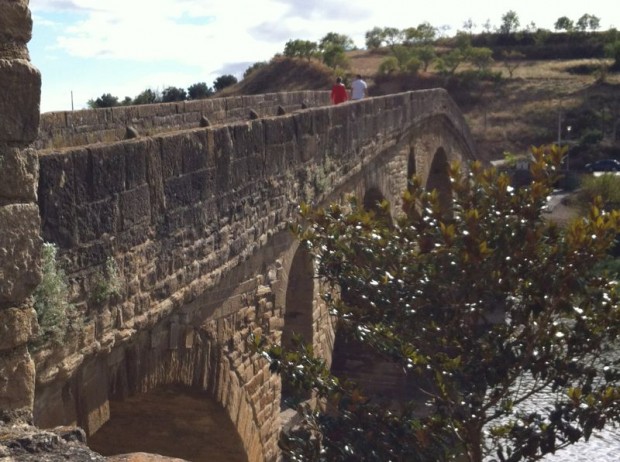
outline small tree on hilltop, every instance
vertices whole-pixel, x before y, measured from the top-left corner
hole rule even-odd
[[[212,96],[214,92],[212,88],[208,86],[205,82],[200,82],[192,85],[188,87],[188,91],[187,92],[189,99],[193,100],[209,98],[207,97]]]
[[[501,461],[535,460],[591,435],[592,431],[620,418],[620,390],[616,340],[620,329],[619,300],[615,284],[592,269],[605,257],[620,227],[620,213],[603,211],[595,202],[587,215],[561,229],[543,214],[565,150],[554,147],[533,149],[532,184],[519,190],[511,188],[508,176],[474,162],[466,175],[457,164],[450,167],[451,194],[425,191],[415,178],[403,196],[405,215],[394,222],[386,218],[390,206],[385,202],[369,212],[352,200],[349,210],[335,204],[324,210],[301,206],[303,226],[294,227],[302,245],[317,257],[319,275],[331,288],[323,296],[338,321],[338,329],[387,359],[400,363],[406,374],[413,377],[424,412],[415,412],[415,406],[404,403],[397,410],[378,401],[344,377],[333,377],[323,360],[315,357],[308,346],[289,353],[276,346],[266,351],[273,371],[281,372],[297,388],[313,389],[325,407],[300,406],[305,416],[297,430],[283,438],[281,446],[291,460],[351,461],[378,460],[437,461],[452,459],[480,462],[491,455]]]
[[[213,86],[216,92],[221,90],[229,86],[233,85],[237,83],[237,78],[232,75],[228,74],[226,75],[222,75],[216,78],[214,82]]]
[[[114,107],[119,105],[119,98],[107,93],[99,97],[94,100],[93,99],[87,100],[87,106],[93,109],[98,108],[105,108]]]
[[[555,21],[554,28],[558,31],[563,30],[567,32],[570,32],[574,30],[574,22],[569,18],[565,16],[562,16]]]
[[[516,12],[512,10],[510,10],[501,16],[502,22],[498,31],[502,34],[511,34],[517,32],[520,25],[520,21]]]
[[[317,55],[318,51],[318,43],[306,40],[296,39],[294,40],[290,40],[286,42],[283,54],[287,57],[294,57],[303,58],[309,60]]]
[[[172,86],[165,88],[162,92],[162,102],[168,102],[185,101],[187,98],[187,93],[185,89]]]
[[[323,51],[329,48],[336,46],[341,48],[345,51],[350,51],[355,49],[355,45],[352,39],[348,35],[331,32],[325,35],[319,42],[319,49]]]
[[[157,102],[161,100],[161,99],[157,92],[151,89],[146,89],[138,95],[133,99],[133,104],[135,105],[152,104]]]
[[[375,50],[381,47],[383,43],[383,28],[375,27],[369,31],[365,32],[365,44],[368,50]]]
[[[576,24],[576,29],[584,33],[586,30],[595,31],[600,28],[600,19],[593,15],[587,14],[583,14],[578,20]]]

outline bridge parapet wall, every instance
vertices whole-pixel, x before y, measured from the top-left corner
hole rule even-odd
[[[40,155],[41,175],[38,194],[44,239],[59,244],[67,272],[74,281],[75,298],[85,309],[90,305],[88,293],[93,293],[93,280],[103,272],[107,258],[114,258],[124,280],[122,297],[140,313],[154,303],[159,303],[210,272],[247,258],[275,232],[285,228],[301,201],[317,201],[333,192],[387,146],[395,144],[407,126],[451,110],[449,99],[443,91],[426,91],[388,96],[340,106],[309,109],[293,114],[109,144],[100,144]],[[126,323],[134,316],[123,316]]]
[[[159,133],[199,127],[204,116],[211,125],[246,120],[250,118],[250,110],[254,111],[261,117],[277,115],[280,108],[287,112],[299,110],[304,105],[309,107],[327,105],[329,101],[329,92],[321,91],[299,91],[267,94],[205,99],[170,103],[166,103],[72,111],[52,112],[42,114],[38,138],[35,142],[35,147],[40,150],[68,148],[98,143],[109,143],[125,139],[128,126],[134,128],[140,136],[151,136]]]

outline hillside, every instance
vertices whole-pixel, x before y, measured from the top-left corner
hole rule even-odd
[[[573,162],[570,168],[577,168],[597,157],[620,157],[620,144],[614,138],[613,124],[618,122],[620,115],[620,75],[609,73],[604,82],[597,81],[593,74],[582,71],[598,64],[599,60],[529,60],[520,62],[511,78],[502,62],[495,62],[491,69],[491,73],[501,73],[502,78],[498,80],[483,80],[472,78],[447,78],[431,71],[414,76],[376,76],[377,70],[388,51],[369,52],[357,50],[348,53],[350,66],[347,77],[360,73],[369,84],[369,93],[374,96],[411,90],[440,87],[446,88],[462,110],[469,124],[481,155],[492,160],[502,158],[505,152],[520,154],[527,152],[530,146],[556,142],[560,128],[562,140],[569,140]],[[238,84],[223,91],[220,95],[253,94],[306,89],[330,89],[335,76],[332,70],[319,63],[296,59],[278,58],[250,74]],[[605,137],[602,141],[596,140],[596,132]]]
[[[259,68],[235,85],[218,92],[218,96],[248,95],[287,91],[310,90],[318,90],[331,88],[333,77],[330,69],[317,62],[298,59],[275,58],[268,64]]]

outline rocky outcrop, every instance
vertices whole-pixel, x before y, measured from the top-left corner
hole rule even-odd
[[[105,457],[89,449],[87,445],[87,439],[83,429],[76,427],[59,427],[49,430],[42,430],[35,427],[26,422],[16,422],[14,418],[10,424],[0,422],[0,460],[14,462],[54,462],[62,460],[68,460],[75,462],[186,462],[182,459],[172,458],[156,454],[140,453],[125,454]]]
[[[0,460],[27,462],[39,462],[65,460],[70,460],[74,462],[105,462],[106,458],[90,450],[86,445],[86,436],[83,430],[75,427],[60,427],[47,431],[41,430],[26,423],[13,423],[9,425],[0,425]]]

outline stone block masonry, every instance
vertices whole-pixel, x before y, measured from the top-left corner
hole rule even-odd
[[[292,92],[220,98],[214,97],[200,100],[155,104],[45,113],[41,115],[40,130],[34,146],[38,149],[58,149],[98,143],[110,143],[127,138],[127,128],[131,128],[133,136],[150,136],[163,133],[205,126],[204,119],[208,120],[210,125],[230,123],[251,119],[250,112],[262,117],[274,116],[282,111],[293,112],[300,110],[302,106],[313,107],[329,104],[329,92],[305,91]]]
[[[39,119],[40,74],[30,63],[26,45],[31,37],[32,22],[27,0],[0,0],[0,422],[8,420],[30,420],[33,406],[35,379],[35,367],[27,348],[27,344],[38,327],[31,296],[40,279],[40,252],[42,241],[40,235],[40,221],[35,191],[38,179],[38,164],[36,154],[28,147],[37,136]]]
[[[321,106],[273,116],[168,132],[121,141],[39,151],[40,177],[37,193],[44,240],[57,244],[83,328],[57,348],[36,353],[37,381],[34,418],[40,425],[79,424],[92,434],[109,416],[108,400],[169,383],[180,383],[209,391],[226,408],[243,441],[250,461],[276,460],[281,384],[266,371],[264,361],[246,348],[245,340],[252,331],[277,339],[291,336],[285,329],[303,330],[319,352],[329,359],[334,339],[329,317],[312,282],[297,279],[309,273],[303,268],[290,277],[296,248],[288,229],[299,203],[338,200],[350,193],[363,197],[368,189],[380,190],[394,205],[407,182],[407,164],[416,164],[416,172],[429,179],[435,153],[445,151],[451,160],[474,157],[469,133],[458,110],[443,90],[431,90],[380,97],[337,106]],[[225,103],[230,110],[246,111],[248,101],[241,98]],[[296,319],[285,317],[287,301],[300,305],[290,309]],[[323,93],[303,95],[305,99],[319,101]],[[305,293],[289,295],[289,289]],[[288,96],[273,100],[281,104]]]

